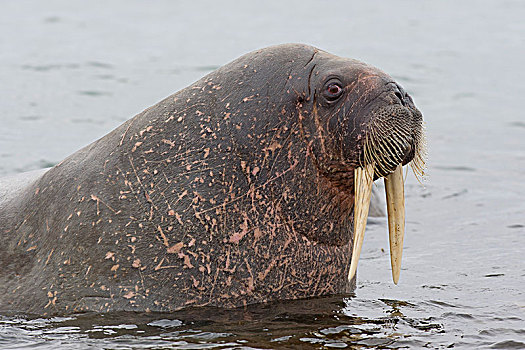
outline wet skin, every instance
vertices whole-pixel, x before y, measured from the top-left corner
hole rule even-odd
[[[400,128],[415,140],[421,126],[421,115],[408,95],[385,73],[361,62],[338,57],[309,46],[299,45],[281,45],[252,52],[222,67],[136,116],[99,140],[74,153],[23,190],[21,194],[1,203],[0,222],[4,243],[0,248],[0,310],[49,315],[89,311],[101,312],[127,310],[146,311],[172,311],[188,306],[209,305],[231,307],[265,301],[347,293],[355,287],[355,278],[350,283],[347,278],[352,247],[353,191],[354,171],[363,161],[364,136],[379,123],[384,130]],[[387,158],[382,167],[391,171],[388,161],[407,163],[413,158],[415,145],[410,143]],[[383,176],[378,166],[376,176]]]

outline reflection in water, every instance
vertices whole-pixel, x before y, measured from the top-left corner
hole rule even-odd
[[[158,347],[178,348],[217,347],[224,348],[241,346],[251,348],[318,348],[322,346],[330,348],[343,348],[353,346],[364,348],[409,346],[422,346],[426,335],[442,332],[443,326],[431,319],[406,318],[402,310],[417,307],[405,301],[382,299],[376,301],[355,299],[339,296],[256,305],[232,310],[213,308],[189,309],[169,314],[120,313],[100,315],[83,314],[73,317],[42,319],[7,317],[0,319],[0,345],[14,336],[28,346],[36,345],[43,340],[53,341],[47,344],[50,348],[64,342],[98,346],[110,349],[129,345],[135,348]],[[384,316],[371,318],[354,316],[356,304],[369,308],[372,303]]]

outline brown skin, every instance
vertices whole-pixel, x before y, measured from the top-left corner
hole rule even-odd
[[[101,139],[77,152],[46,173],[21,196],[10,202],[0,216],[4,244],[0,248],[0,310],[50,315],[89,311],[102,312],[122,310],[151,311],[172,311],[188,306],[212,305],[230,307],[279,299],[290,299],[351,292],[356,283],[347,281],[352,239],[353,191],[353,171],[362,158],[362,139],[376,112],[395,107],[407,111],[398,122],[411,126],[419,112],[389,76],[377,69],[355,60],[344,59],[305,45],[281,45],[250,53],[221,68],[141,113]],[[336,82],[343,90],[328,89],[327,81]],[[402,151],[405,163],[412,158],[408,149]]]

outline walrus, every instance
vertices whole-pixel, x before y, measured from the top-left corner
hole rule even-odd
[[[399,276],[404,224],[404,207],[402,166],[410,163],[416,174],[423,174],[425,150],[423,120],[411,97],[390,76],[376,68],[356,60],[342,58],[307,45],[289,44],[265,48],[242,56],[138,114],[102,138],[81,149],[0,201],[0,223],[3,243],[0,248],[0,311],[45,315],[68,314],[81,312],[148,311],[169,312],[187,307],[216,306],[231,308],[259,302],[348,293],[355,287],[355,273],[367,217],[373,180],[385,178],[394,283]]]

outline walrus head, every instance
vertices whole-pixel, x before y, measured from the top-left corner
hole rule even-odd
[[[385,178],[393,278],[396,285],[399,277],[404,229],[404,196],[402,166],[409,164],[418,178],[424,175],[426,147],[422,114],[415,106],[413,100],[393,78],[379,69],[354,59],[343,58],[306,45],[288,44],[263,49],[242,57],[233,63],[235,67],[244,67],[241,74],[227,66],[221,69],[221,79],[235,71],[234,82],[251,92],[241,99],[243,108],[232,113],[235,128],[232,133],[236,151],[245,154],[246,163],[261,169],[259,179],[272,195],[273,204],[294,235],[298,233],[322,245],[341,248],[352,241],[351,263],[348,272],[349,281],[354,277],[361,248],[370,202],[373,180]],[[272,165],[265,169],[254,156],[261,148],[264,154],[262,163]]]
[[[416,108],[412,99],[393,78],[376,68],[355,60],[342,58],[320,51],[315,53],[307,67],[309,71],[307,86],[299,100],[300,118],[305,140],[321,177],[326,179],[327,189],[332,189],[339,193],[332,203],[339,208],[341,215],[345,215],[353,209],[354,234],[352,259],[349,274],[349,280],[354,277],[361,249],[368,212],[373,180],[385,178],[386,196],[390,237],[390,245],[393,280],[397,284],[399,278],[404,232],[404,195],[402,166],[410,164],[416,176],[423,176],[426,156],[423,120],[421,112]]]

